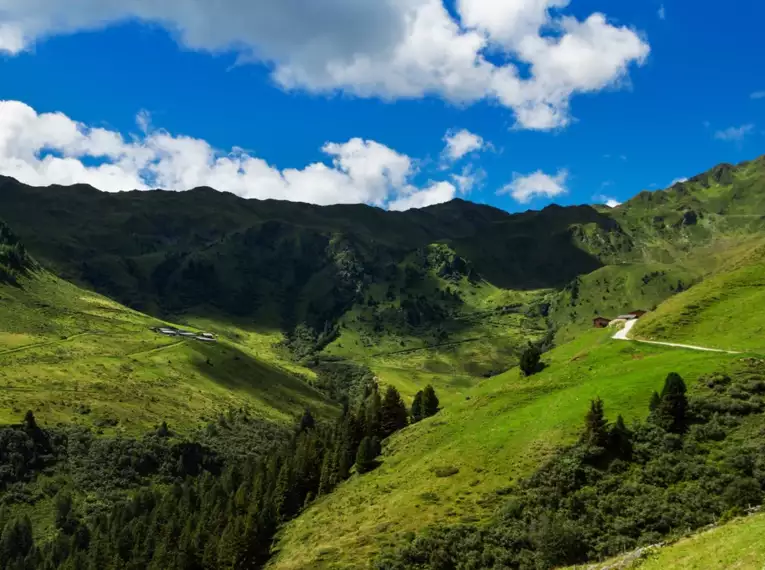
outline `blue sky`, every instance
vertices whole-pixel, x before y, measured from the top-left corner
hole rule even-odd
[[[223,0],[223,14],[206,14],[192,2],[169,1],[164,12],[148,2],[130,14],[117,1],[104,0],[95,11],[86,0],[70,9],[53,0],[43,0],[32,14],[21,1],[11,0],[0,7],[0,119],[0,171],[33,184],[85,181],[107,190],[160,186],[180,190],[205,183],[249,197],[273,197],[316,202],[363,201],[390,208],[420,206],[457,196],[515,211],[541,207],[552,201],[565,205],[608,198],[623,201],[643,189],[661,188],[723,162],[738,162],[762,154],[765,146],[765,91],[759,23],[765,20],[765,5],[751,1],[733,2],[737,9],[721,10],[718,3],[685,0],[614,2],[602,0],[464,0],[442,6],[439,0],[412,0],[423,5],[420,30],[407,29],[401,0],[365,4],[349,0],[327,0],[324,12],[312,14],[304,0],[288,0],[278,9],[263,1]],[[464,66],[461,58],[469,39],[489,38],[481,51],[482,67]],[[464,130],[455,141],[475,150],[457,158],[446,150],[446,138]],[[507,87],[495,78],[510,68],[522,82]],[[447,38],[436,39],[441,22],[454,23],[457,31]],[[369,59],[367,68],[349,64],[359,54]],[[239,149],[225,164],[215,162],[234,148]],[[389,55],[405,49],[406,65]]]

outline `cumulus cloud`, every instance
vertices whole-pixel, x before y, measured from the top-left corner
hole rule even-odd
[[[619,206],[622,203],[615,198],[605,195],[602,194],[594,196],[594,200],[598,203],[604,204],[610,208],[614,208]]]
[[[406,210],[414,208],[420,208],[449,201],[453,199],[457,194],[457,188],[451,183],[442,181],[435,183],[423,189],[414,191],[407,195],[403,195],[390,202],[388,206],[390,210]]]
[[[664,20],[666,19],[666,14],[665,5],[661,4],[659,9],[658,11],[658,15],[659,19]]]
[[[746,124],[739,127],[731,127],[721,130],[716,131],[714,134],[714,139],[730,142],[741,142],[747,135],[751,134],[754,129],[754,124]]]
[[[686,182],[688,179],[687,177],[679,177],[674,179],[673,179],[671,183],[670,182],[670,187],[674,186],[675,184],[682,183]]]
[[[565,168],[559,171],[554,175],[549,175],[540,170],[528,175],[522,175],[518,173],[513,173],[513,180],[503,188],[499,190],[498,194],[509,194],[518,202],[524,204],[529,203],[532,199],[540,196],[542,197],[553,198],[567,192],[566,184],[568,177],[568,172]]]
[[[397,209],[420,207],[452,199],[463,187],[457,188],[450,182],[434,182],[421,189],[412,183],[416,172],[413,159],[377,142],[355,138],[343,143],[329,142],[322,149],[330,163],[316,162],[299,169],[292,168],[281,170],[241,150],[222,153],[203,140],[173,134],[153,128],[147,113],[140,113],[136,120],[142,134],[126,138],[117,132],[99,128],[91,128],[60,113],[38,113],[26,104],[14,101],[0,101],[0,172],[31,185],[86,183],[105,191],[144,190],[151,188],[184,190],[205,185],[249,198],[272,198],[321,204],[364,203]]]
[[[457,131],[449,131],[444,138],[446,146],[443,152],[444,158],[450,161],[456,161],[473,152],[480,151],[486,146],[483,138],[465,129]]]
[[[485,99],[496,101],[514,112],[518,128],[554,129],[570,122],[569,101],[574,95],[625,84],[631,64],[643,64],[651,48],[636,30],[610,23],[604,14],[594,13],[583,20],[559,14],[571,0],[457,0],[457,19],[448,11],[441,0],[383,0],[363,2],[356,0],[326,0],[320,3],[303,0],[220,0],[214,3],[201,0],[69,0],[1,0],[0,5],[0,50],[14,55],[49,36],[103,28],[132,18],[165,26],[187,48],[215,52],[230,50],[238,53],[240,62],[257,61],[272,65],[274,80],[284,88],[321,92],[341,91],[363,97],[402,98],[440,97],[455,103],[470,103]],[[528,72],[522,75],[516,63],[520,62]]]

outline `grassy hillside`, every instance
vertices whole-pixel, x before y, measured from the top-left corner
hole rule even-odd
[[[281,335],[220,326],[211,327],[222,337],[216,344],[160,336],[149,329],[163,323],[99,295],[80,289],[39,269],[17,280],[15,285],[0,283],[0,423],[14,423],[30,408],[44,423],[69,422],[92,426],[110,432],[142,432],[166,420],[174,429],[184,431],[213,419],[231,409],[246,409],[253,415],[280,422],[290,421],[308,405],[319,414],[333,414],[333,405],[308,385],[312,372],[279,359],[272,346]],[[205,321],[189,320],[209,331]]]
[[[765,250],[761,241],[752,243],[744,254],[729,259],[727,270],[714,275],[688,290],[666,301],[654,312],[641,319],[633,331],[635,336],[651,340],[662,340],[739,351],[765,352],[765,328],[761,316],[765,307]]]
[[[761,570],[765,564],[765,548],[761,545],[765,534],[765,514],[759,514],[748,517],[739,518],[713,529],[696,534],[667,546],[650,551],[646,556],[630,563],[626,561],[626,557],[620,557],[600,564],[572,567],[568,570],[602,570],[615,567],[612,565],[622,563],[625,570],[706,570],[710,569],[731,570]]]
[[[329,496],[321,499],[283,530],[278,555],[270,566],[275,569],[320,568],[359,568],[385,545],[393,544],[407,533],[437,522],[450,523],[478,521],[490,515],[510,483],[528,474],[559,445],[571,442],[578,432],[590,398],[599,396],[606,401],[610,418],[621,412],[628,420],[643,416],[651,393],[660,387],[667,372],[676,371],[691,381],[703,373],[725,369],[737,357],[629,344],[610,340],[608,331],[591,331],[546,355],[547,369],[531,378],[520,377],[517,370],[486,380],[468,392],[467,398],[444,409],[439,415],[402,431],[386,443],[383,465],[372,473],[350,479]]]

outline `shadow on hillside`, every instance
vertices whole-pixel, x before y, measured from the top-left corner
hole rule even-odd
[[[217,384],[238,395],[251,397],[280,412],[294,415],[300,413],[305,407],[326,406],[332,405],[323,395],[296,376],[282,369],[259,360],[232,346],[223,344],[199,344],[194,346],[193,364],[199,373]]]
[[[586,233],[581,227],[587,227],[589,232],[605,233],[614,232],[621,234],[621,229],[614,219],[588,206],[582,206],[565,208],[553,205],[541,211],[531,211],[513,216],[509,220],[492,225],[488,230],[470,238],[454,242],[452,246],[458,254],[468,259],[486,280],[500,288],[519,290],[528,290],[548,288],[561,288],[578,276],[591,273],[604,265],[596,256],[582,249],[575,243],[577,234]],[[595,247],[605,247],[600,240],[595,240]]]

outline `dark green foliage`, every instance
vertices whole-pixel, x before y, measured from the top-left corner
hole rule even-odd
[[[632,433],[627,427],[622,416],[620,414],[608,433],[608,442],[607,444],[608,450],[618,458],[625,460],[631,460],[633,451],[632,446]]]
[[[374,388],[358,409],[348,409],[333,425],[318,424],[307,410],[293,430],[268,431],[242,411],[231,410],[196,436],[212,444],[220,453],[196,441],[179,441],[164,424],[141,440],[122,438],[96,438],[86,429],[70,428],[60,433],[39,428],[30,412],[23,425],[0,429],[0,484],[14,484],[14,493],[6,493],[0,502],[0,570],[48,568],[190,570],[262,567],[269,558],[276,527],[295,516],[318,495],[327,493],[349,476],[354,461],[359,474],[375,467],[382,448],[377,435],[365,435],[367,429],[381,429],[380,395]],[[34,542],[30,521],[23,517],[11,517],[2,505],[35,500],[22,486],[43,471],[66,474],[66,488],[53,487],[53,519],[58,533]],[[406,410],[398,394],[387,391],[385,403],[390,404],[394,423],[406,418]],[[96,504],[90,504],[90,497],[98,497]],[[252,449],[253,443],[265,449]]]
[[[661,399],[658,393],[659,392],[654,391],[649,402],[649,411],[651,412],[655,412],[657,408],[658,408],[661,401]]]
[[[357,452],[355,465],[358,473],[363,474],[373,470],[377,465],[376,459],[379,455],[379,441],[374,437],[365,436],[360,444]]]
[[[306,409],[303,414],[300,420],[298,428],[299,432],[304,432],[310,430],[314,428],[316,424],[314,419],[310,411],[310,409]]]
[[[381,434],[383,438],[387,437],[407,426],[408,414],[405,404],[398,391],[393,386],[389,386],[386,390],[382,403],[381,414]]]
[[[422,403],[422,413],[424,418],[430,417],[438,413],[440,404],[434,389],[430,384],[423,390]]]
[[[418,391],[415,396],[412,404],[410,414],[412,423],[416,423],[424,418],[423,399],[423,391]]]
[[[685,418],[693,418],[693,429],[685,433],[672,433],[654,422],[636,423],[631,431],[620,416],[607,433],[600,400],[593,401],[587,414],[585,435],[579,443],[564,450],[527,479],[516,484],[492,521],[485,525],[435,526],[379,556],[374,566],[378,570],[506,569],[537,570],[593,562],[713,523],[722,517],[762,504],[765,487],[765,446],[761,439],[752,442],[746,427],[739,433],[739,418],[732,412],[724,417],[707,411],[717,402],[726,400],[731,392],[742,393],[746,400],[757,398],[756,384],[749,377],[762,377],[765,370],[753,363],[753,371],[742,372],[721,391],[709,387],[693,398]],[[684,394],[684,384],[675,377],[669,378],[664,396]],[[594,457],[591,442],[600,440],[606,432],[606,448]],[[712,434],[722,430],[725,437],[703,438],[707,426]],[[742,449],[741,436],[749,443]],[[758,415],[760,427],[765,419]]]
[[[367,398],[363,409],[365,425],[365,435],[372,437],[378,437],[382,435],[382,427],[381,423],[382,417],[382,402],[377,385],[374,385],[372,392]]]
[[[521,356],[519,364],[521,370],[525,376],[530,376],[538,372],[540,368],[541,358],[541,353],[538,347],[534,345],[529,345],[524,351]]]
[[[585,427],[582,437],[582,441],[586,444],[591,446],[605,448],[608,442],[609,433],[608,428],[608,423],[605,418],[602,399],[597,398],[590,402],[590,407],[585,418]]]
[[[686,394],[687,388],[682,378],[676,373],[670,373],[667,377],[660,396],[660,400],[658,405],[654,411],[654,421],[663,428],[674,433],[681,433],[685,431],[686,427],[686,415],[688,404]]]

